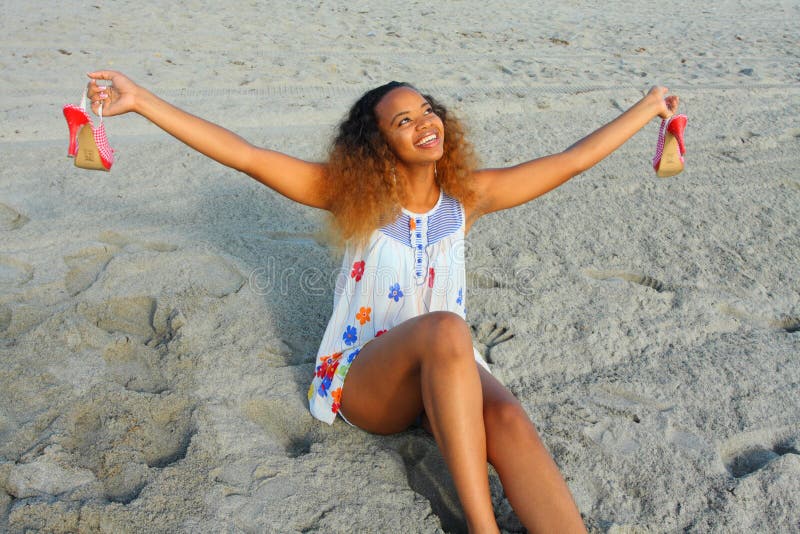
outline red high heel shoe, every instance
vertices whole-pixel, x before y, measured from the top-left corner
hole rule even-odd
[[[85,110],[86,96],[84,92],[80,107],[69,104],[64,107],[64,113],[70,129],[70,144],[68,155],[73,156],[75,166],[92,170],[110,170],[114,160],[114,151],[109,145],[102,117],[102,102],[99,107],[98,113],[100,120],[100,124],[96,129]]]
[[[671,117],[669,120],[663,119],[660,128],[655,157],[653,159],[653,167],[658,177],[668,177],[676,175],[683,171],[684,167],[685,144],[684,141],[684,131],[688,120],[686,116],[682,114]]]
[[[63,107],[63,113],[68,125],[69,131],[69,136],[68,157],[74,157],[77,152],[77,135],[82,126],[91,121],[85,109],[86,96],[84,92],[80,107],[76,106],[72,104],[68,104]]]

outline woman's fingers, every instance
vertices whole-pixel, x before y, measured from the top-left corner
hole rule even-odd
[[[659,106],[658,116],[665,120],[677,112],[679,100],[678,96],[674,95],[668,95],[669,91],[668,87],[658,86],[653,86],[648,93],[648,96],[654,98],[660,103]]]
[[[653,86],[648,92],[648,94],[656,96],[658,98],[664,98],[669,91],[667,87],[661,86]]]
[[[100,71],[96,71],[88,73],[86,75],[94,80],[100,79],[103,80],[111,80],[114,75],[119,74],[115,71],[110,71],[102,70]]]
[[[679,97],[675,95],[671,95],[666,98],[666,103],[668,108],[673,114],[677,112],[679,101]]]
[[[110,96],[112,92],[112,88],[108,86],[101,86],[97,84],[95,80],[91,80],[88,85],[87,90],[87,97],[91,104],[92,112],[99,113],[99,107],[102,102],[106,108],[111,102]]]
[[[137,86],[122,73],[115,71],[102,70],[86,73],[90,80],[87,87],[87,95],[91,102],[92,109],[95,113],[99,113],[101,103],[103,107],[103,115],[115,115],[124,113],[132,109],[135,91]]]

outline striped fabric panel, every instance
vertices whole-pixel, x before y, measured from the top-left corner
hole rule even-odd
[[[428,225],[428,245],[433,244],[456,232],[461,226],[463,222],[463,213],[460,205],[457,200],[447,195],[443,195],[442,202],[436,211],[429,216]]]
[[[412,247],[410,237],[409,227],[410,217],[402,212],[400,215],[393,223],[386,225],[379,230],[389,237],[411,248]]]
[[[443,194],[442,200],[435,212],[428,216],[428,225],[427,244],[431,245],[458,231],[462,225],[464,217],[462,209],[458,201],[450,196]],[[385,235],[413,249],[411,241],[409,227],[410,217],[402,212],[399,217],[392,223],[384,226],[379,230]]]

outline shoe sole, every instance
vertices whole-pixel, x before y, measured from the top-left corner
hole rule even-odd
[[[674,176],[683,171],[684,164],[681,160],[677,138],[672,134],[667,131],[665,138],[663,150],[659,167],[656,173],[658,177],[669,177]]]
[[[99,150],[95,141],[92,128],[88,124],[81,127],[78,136],[78,149],[74,159],[75,166],[86,169],[108,171],[102,163]]]

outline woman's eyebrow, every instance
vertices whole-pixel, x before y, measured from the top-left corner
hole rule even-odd
[[[409,111],[403,111],[399,112],[393,116],[390,122],[390,124],[394,124],[395,120],[400,116],[403,115],[408,114],[411,112]],[[423,108],[427,106],[430,106],[430,102],[424,101],[421,105],[420,107]]]

